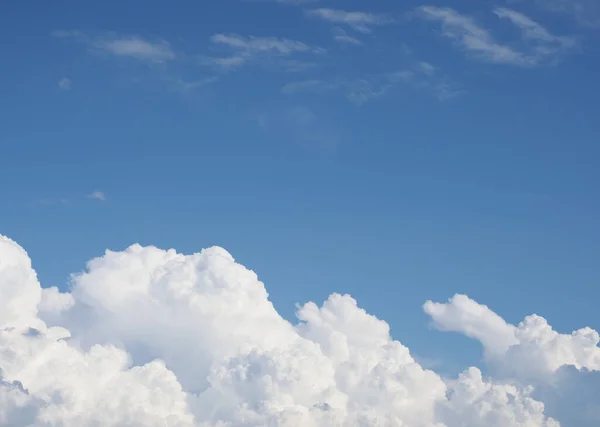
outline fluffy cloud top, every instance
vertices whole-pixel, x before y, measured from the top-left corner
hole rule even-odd
[[[417,364],[406,347],[390,337],[388,324],[362,310],[349,295],[334,294],[320,306],[310,302],[298,308],[298,324],[292,324],[278,315],[257,275],[238,264],[226,250],[214,247],[192,255],[137,245],[90,260],[85,271],[72,277],[70,293],[41,288],[26,252],[14,241],[0,236],[0,426],[166,426],[239,427],[243,426],[436,427],[543,427],[576,426],[568,419],[554,419],[547,412],[570,416],[558,407],[568,398],[543,385],[549,383],[575,387],[579,377],[569,376],[570,382],[551,382],[565,370],[595,374],[600,365],[597,332],[586,328],[569,335],[558,334],[540,317],[530,316],[519,326],[509,325],[487,308],[459,295],[445,304],[426,303],[425,309],[440,329],[461,332],[481,341],[492,363],[529,366],[540,365],[534,377],[520,370],[505,370],[493,380],[473,366],[451,381]],[[581,417],[578,427],[590,418]]]

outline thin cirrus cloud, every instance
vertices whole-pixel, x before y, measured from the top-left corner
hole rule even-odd
[[[311,92],[317,94],[334,93],[341,94],[349,101],[357,105],[361,105],[369,101],[382,97],[390,92],[397,82],[386,76],[384,77],[367,77],[351,79],[342,78],[330,81],[314,79],[288,83],[281,88],[281,93],[288,95],[298,94],[304,92]]]
[[[423,6],[418,9],[418,15],[424,19],[441,23],[444,36],[454,41],[466,51],[473,54],[477,57],[492,63],[503,64],[526,67],[531,67],[554,61],[562,54],[574,49],[576,45],[574,38],[553,35],[541,25],[523,14],[507,8],[497,8],[493,11],[497,18],[508,20],[520,31],[522,40],[518,48],[508,44],[498,42],[489,30],[476,23],[474,19],[469,16],[461,14],[454,9],[429,6]]]
[[[211,37],[211,42],[215,45],[223,47],[229,51],[227,56],[204,58],[203,63],[216,66],[221,68],[230,69],[236,68],[257,59],[286,58],[282,64],[290,63],[289,57],[298,54],[321,54],[326,51],[322,48],[310,46],[303,42],[284,38],[270,37],[242,36],[237,34],[216,34]],[[297,59],[291,61],[290,66],[297,65],[301,62]]]
[[[146,60],[156,62],[162,62],[173,59],[177,56],[173,51],[169,43],[163,40],[153,42],[134,36],[115,39],[99,40],[94,43],[96,47],[117,56],[127,56],[142,60]]]
[[[322,20],[339,25],[346,25],[355,30],[364,33],[369,33],[372,31],[372,27],[384,25],[391,23],[392,19],[388,16],[383,14],[379,14],[357,11],[348,11],[326,8],[319,8],[306,11],[307,16]]]
[[[425,61],[420,61],[417,65],[420,70],[425,74],[429,76],[430,76],[434,75],[436,71],[436,67],[429,63]]]
[[[181,70],[191,71],[190,56],[187,52],[176,51],[168,41],[160,38],[150,38],[137,35],[120,34],[111,32],[103,32],[95,34],[90,34],[79,31],[69,31],[61,30],[51,33],[55,37],[67,41],[74,42],[86,47],[89,52],[97,54],[106,59],[124,59],[153,68],[161,71],[154,74],[155,78],[173,89],[183,92],[189,92],[201,87],[209,85],[217,81],[217,77],[193,70],[191,74],[197,77],[191,80],[181,77]],[[66,90],[70,87],[70,82],[67,78],[58,83],[61,89]],[[153,67],[160,64],[161,68]]]
[[[357,38],[349,35],[345,30],[339,27],[334,27],[332,30],[333,39],[337,42],[341,44],[346,44],[358,46],[363,45],[363,42]]]
[[[445,76],[438,76],[438,70],[433,64],[423,61],[413,64],[410,68],[374,76],[351,79],[341,78],[333,80],[309,79],[287,83],[280,88],[281,93],[287,95],[293,95],[302,93],[325,94],[329,93],[340,94],[349,101],[357,105],[361,105],[365,103],[388,95],[402,85],[414,88],[429,94],[441,101],[445,101],[454,98],[462,93],[446,80]]]
[[[520,427],[598,427],[597,393],[600,388],[600,335],[588,326],[565,335],[554,330],[544,318],[532,314],[517,325],[510,324],[492,310],[462,294],[443,302],[427,301],[422,308],[438,330],[460,333],[481,342],[487,357],[482,361],[488,370],[468,366],[457,376],[445,377],[419,363],[408,347],[391,337],[389,324],[364,310],[351,295],[334,293],[319,305],[311,301],[297,306],[297,323],[284,319],[276,310],[257,274],[241,265],[224,249],[215,246],[191,255],[135,244],[122,251],[109,251],[89,261],[82,272],[72,275],[68,292],[41,286],[26,250],[12,240],[0,235],[0,378],[0,424],[15,427],[100,425],[108,427],[124,426],[231,427],[266,426],[289,427],[369,426]],[[305,122],[314,118],[299,110],[294,120]]]
[[[566,52],[576,47],[576,41],[573,37],[561,36],[556,36],[552,34],[544,27],[530,18],[523,14],[513,10],[505,8],[496,8],[494,12],[499,18],[508,20],[520,30],[524,39],[538,43],[533,49],[541,55],[546,54],[551,55]]]
[[[95,36],[91,36],[78,31],[56,31],[51,34],[59,38],[73,40],[86,45],[91,49],[111,55],[119,57],[127,57],[143,61],[158,63],[174,60],[177,56],[170,44],[165,40],[161,39],[151,40],[135,35],[124,35],[112,33],[108,33]]]

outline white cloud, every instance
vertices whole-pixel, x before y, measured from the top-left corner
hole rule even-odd
[[[533,48],[539,56],[556,54],[562,51],[567,51],[576,45],[575,41],[572,37],[558,36],[552,35],[547,29],[523,14],[513,10],[505,8],[497,8],[493,11],[498,17],[509,20],[513,24],[521,30],[524,40],[532,41],[536,43]]]
[[[319,8],[306,11],[308,16],[334,23],[347,25],[357,31],[365,33],[372,32],[371,27],[389,24],[393,21],[386,15],[355,11],[348,11],[326,8]]]
[[[122,252],[107,251],[104,256],[90,260],[85,271],[72,277],[70,293],[41,289],[26,252],[13,241],[0,236],[0,424],[21,427],[89,425],[118,426],[229,427],[287,426],[328,427],[390,426],[429,427],[590,427],[594,424],[573,424],[573,418],[553,419],[546,415],[549,410],[568,418],[570,413],[555,406],[560,399],[564,408],[581,400],[576,393],[553,393],[553,389],[531,388],[520,373],[534,366],[542,377],[556,375],[573,363],[575,371],[590,369],[597,374],[600,363],[597,332],[585,328],[570,335],[559,335],[537,316],[530,317],[518,326],[510,326],[487,308],[463,297],[456,297],[445,304],[425,304],[437,327],[466,333],[482,341],[497,364],[523,367],[510,378],[487,379],[478,368],[468,368],[457,379],[447,380],[418,364],[405,346],[390,337],[389,325],[361,309],[349,295],[332,294],[322,306],[310,302],[298,308],[299,324],[293,325],[277,314],[256,274],[237,264],[229,253],[216,247],[191,255],[134,245]],[[600,381],[600,377],[588,376],[585,391],[593,392],[590,381]],[[593,406],[575,416],[594,416]],[[574,383],[555,381],[552,386],[572,387]]]
[[[450,8],[443,8],[431,6],[424,6],[419,9],[419,15],[426,19],[442,22],[443,35],[453,40],[468,52],[472,53],[485,60],[495,63],[529,67],[539,65],[547,61],[552,61],[560,54],[565,52],[574,47],[574,40],[569,37],[560,37],[552,35],[549,31],[533,20],[518,12],[504,8],[498,8],[494,11],[497,17],[509,20],[513,24],[520,30],[525,43],[521,43],[519,48],[503,43],[497,42],[490,31],[476,23],[471,17],[461,14]]]
[[[216,34],[211,39],[214,43],[226,45],[237,50],[253,52],[273,52],[285,55],[300,51],[303,52],[310,50],[310,47],[304,43],[297,41],[285,39],[281,39],[272,37],[267,38],[263,37],[244,37],[237,35]]]
[[[114,56],[131,58],[142,61],[153,63],[160,63],[175,59],[177,56],[173,50],[169,42],[161,39],[151,40],[135,35],[126,35],[111,33],[106,33],[95,36],[91,36],[82,32],[76,31],[67,31],[61,30],[52,32],[53,36],[64,39],[69,39],[86,45],[91,48]]]
[[[489,357],[496,362],[506,364],[505,368],[518,369],[520,375],[538,373],[544,375],[556,372],[562,366],[571,365],[578,369],[600,370],[600,349],[597,345],[600,341],[600,337],[597,332],[589,328],[583,328],[568,335],[560,334],[553,330],[544,318],[537,315],[528,316],[517,326],[508,324],[498,315],[486,306],[481,305],[464,295],[456,295],[446,303],[427,302],[424,306],[425,312],[431,316],[435,326],[440,330],[460,332],[481,342]]]
[[[160,38],[153,38],[109,32],[86,33],[79,31],[67,31],[62,30],[51,33],[54,37],[79,44],[84,47],[95,56],[108,60],[126,61],[131,67],[118,68],[120,73],[130,73],[127,80],[137,83],[148,84],[158,83],[180,93],[188,93],[194,90],[214,83],[218,80],[216,76],[207,75],[198,69],[198,64],[192,59],[195,55],[189,52],[175,50],[169,42]],[[58,86],[65,90],[70,87],[69,79],[63,79]],[[145,68],[140,74],[139,63]]]
[[[334,27],[332,30],[333,37],[336,42],[344,44],[360,45],[364,44],[357,38],[349,35],[346,31],[339,27]]]
[[[58,82],[58,87],[62,90],[70,90],[71,86],[71,80],[65,77]]]
[[[443,331],[450,331],[461,332],[470,337],[478,340],[484,344],[486,350],[495,355],[505,353],[510,346],[516,343],[513,326],[507,324],[502,318],[485,306],[479,304],[463,295],[457,295],[445,304],[435,303],[428,301],[424,306],[425,312],[432,318],[434,326]]]
[[[424,61],[422,61],[418,63],[418,67],[420,71],[429,76],[432,76],[434,73],[435,75],[436,67],[429,63]]]
[[[102,201],[106,201],[106,197],[104,193],[100,191],[95,191],[88,195],[88,198],[94,199]]]
[[[324,53],[324,49],[317,47],[312,47],[302,42],[283,38],[269,37],[242,36],[235,34],[216,34],[211,37],[211,41],[217,45],[224,46],[232,52],[229,56],[221,57],[213,57],[204,59],[206,63],[225,68],[236,68],[250,61],[258,58],[281,57],[286,57],[298,53],[314,53],[319,54]]]
[[[428,19],[441,21],[444,28],[444,35],[457,41],[467,50],[479,53],[485,58],[492,62],[516,64],[524,64],[526,60],[521,53],[509,47],[496,43],[489,32],[475,23],[472,18],[462,15],[450,8],[441,8],[429,6],[425,6],[420,9],[423,16]]]
[[[427,302],[424,306],[425,312],[431,316],[435,327],[441,330],[458,332],[480,341],[483,346],[488,363],[498,376],[517,384],[533,386],[531,396],[544,402],[546,406],[546,412],[556,417],[563,427],[596,427],[600,421],[600,408],[597,401],[597,393],[600,389],[600,335],[594,330],[588,327],[580,329],[569,334],[561,334],[554,330],[545,319],[537,315],[529,315],[517,326],[509,324],[486,306],[480,304],[463,295],[456,295],[446,303]]]
[[[99,39],[94,42],[95,47],[117,56],[130,57],[143,61],[158,62],[162,62],[174,59],[176,56],[169,43],[163,40],[153,41],[146,40],[138,36],[124,36],[116,38]]]

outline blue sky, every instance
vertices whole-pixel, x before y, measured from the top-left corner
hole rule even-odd
[[[336,1],[293,2],[224,0],[211,2],[179,1],[176,7],[166,2],[4,2],[0,19],[3,36],[0,144],[0,232],[15,239],[28,250],[43,285],[66,288],[69,274],[81,270],[91,257],[138,242],[190,252],[212,245],[223,246],[264,281],[278,310],[291,319],[295,303],[324,300],[332,291],[351,293],[368,311],[389,322],[394,335],[424,359],[444,349],[450,371],[479,358],[475,345],[457,336],[430,333],[421,306],[427,299],[440,300],[464,292],[514,323],[533,311],[550,319],[559,332],[600,324],[596,307],[600,242],[598,172],[600,7],[590,0],[442,2]]]

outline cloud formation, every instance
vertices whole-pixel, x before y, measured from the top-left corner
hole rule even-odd
[[[358,38],[351,36],[343,29],[339,27],[334,27],[332,30],[332,34],[335,41],[339,43],[345,44],[358,45],[364,44]]]
[[[321,306],[311,302],[297,308],[298,324],[287,322],[277,313],[257,275],[239,264],[222,248],[214,247],[192,255],[134,245],[121,252],[109,251],[89,262],[85,271],[72,276],[69,293],[41,288],[26,252],[15,242],[0,235],[0,425],[39,427],[80,425],[89,426],[257,427],[261,426],[354,427],[379,426],[438,427],[581,427],[566,419],[554,419],[547,414],[558,399],[567,404],[573,395],[538,393],[517,370],[509,377],[489,378],[476,368],[469,368],[450,381],[416,363],[406,346],[391,338],[388,324],[362,310],[350,295],[332,294]],[[587,328],[568,335],[556,334],[541,317],[530,316],[519,326],[508,325],[488,308],[459,295],[445,304],[426,302],[425,309],[440,329],[462,332],[482,341],[494,363],[529,367],[539,363],[538,378],[548,380],[565,370],[597,374],[600,363],[597,332]],[[579,377],[570,375],[569,381],[551,383],[575,388]],[[587,378],[586,390],[593,390],[597,376]]]
[[[127,35],[112,33],[104,33],[99,35],[93,36],[77,31],[66,31],[62,30],[53,32],[54,37],[75,41],[86,45],[91,49],[113,56],[129,58],[152,63],[161,63],[175,59],[177,55],[172,48],[168,41],[161,39],[152,40],[136,35]]]
[[[498,42],[489,30],[476,23],[474,19],[469,16],[461,14],[454,9],[430,6],[424,6],[418,9],[418,15],[426,20],[441,22],[444,36],[452,40],[467,52],[473,54],[477,57],[492,63],[529,67],[535,66],[556,60],[559,55],[572,50],[575,46],[575,40],[570,37],[553,35],[543,26],[521,13],[507,8],[495,8],[494,13],[498,18],[505,19],[511,23],[520,31],[522,39],[517,48],[513,44]]]
[[[369,33],[372,31],[371,27],[389,24],[392,20],[388,16],[381,14],[375,14],[366,12],[354,11],[348,11],[326,8],[319,8],[306,11],[307,16],[312,17],[333,23],[346,25],[357,31],[364,33]]]
[[[211,37],[212,44],[224,47],[230,51],[230,55],[222,57],[214,57],[206,58],[204,62],[210,64],[223,68],[235,68],[247,63],[258,58],[283,57],[288,57],[297,53],[310,53],[321,54],[325,52],[322,48],[310,46],[302,42],[283,38],[268,37],[243,36],[235,34],[216,34]]]

